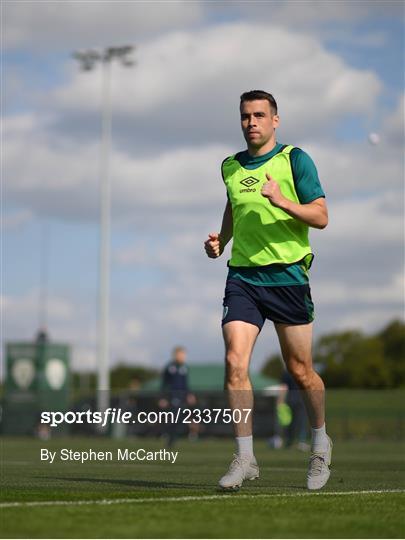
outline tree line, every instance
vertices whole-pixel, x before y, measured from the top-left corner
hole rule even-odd
[[[352,330],[330,333],[319,337],[314,344],[313,351],[314,365],[328,387],[363,388],[393,388],[405,386],[405,323],[399,320],[393,320],[381,330],[373,334],[366,334],[358,330]],[[159,375],[159,370],[130,364],[122,359],[110,372],[112,392],[130,388],[134,389],[139,385]],[[269,357],[265,362],[261,370],[262,374],[276,379],[280,379],[284,369],[284,365],[280,355],[276,354]],[[79,374],[73,373],[73,390],[94,391],[96,387],[96,373]]]
[[[357,330],[352,330],[330,333],[319,337],[314,344],[313,351],[313,358],[316,370],[321,374],[326,386],[331,387],[360,388],[393,388],[405,386],[405,323],[399,320],[393,320],[381,330],[373,334],[369,335]],[[269,357],[265,362],[260,373],[273,378],[280,378],[284,369],[284,365],[279,353]]]

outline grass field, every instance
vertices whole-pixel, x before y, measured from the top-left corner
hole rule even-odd
[[[56,439],[45,442],[23,438],[2,438],[2,538],[199,538],[269,538],[273,537],[332,538],[399,538],[405,535],[403,508],[405,503],[405,445],[394,442],[342,443],[335,444],[332,476],[326,488],[320,493],[308,493],[305,488],[307,454],[294,450],[269,450],[263,440],[256,443],[256,453],[261,469],[261,479],[243,487],[239,492],[223,495],[217,491],[216,482],[228,465],[233,449],[233,441],[204,440],[197,442],[180,441],[177,447],[179,454],[175,464],[160,462],[70,462],[40,463],[40,447],[55,450],[66,448],[77,450],[113,450],[117,448],[161,448],[160,442],[141,439],[125,439],[118,441],[102,439]]]

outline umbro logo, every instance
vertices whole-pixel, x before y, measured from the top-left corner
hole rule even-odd
[[[259,183],[259,180],[251,176],[240,181],[240,185],[241,184],[246,187],[245,188],[240,190],[240,193],[252,192],[256,192],[256,188],[252,188],[255,184]]]
[[[259,180],[251,176],[240,181],[240,183],[246,187],[250,187],[258,183],[259,181]]]

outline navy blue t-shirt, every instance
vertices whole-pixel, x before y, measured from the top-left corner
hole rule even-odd
[[[180,364],[172,360],[166,367],[163,373],[162,384],[162,390],[172,392],[188,392],[188,368],[186,364]]]

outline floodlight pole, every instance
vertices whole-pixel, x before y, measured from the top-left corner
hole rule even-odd
[[[109,158],[111,142],[111,60],[107,52],[102,60],[102,131],[100,165],[100,236],[99,269],[99,307],[98,330],[98,366],[97,389],[97,410],[104,411],[108,408],[110,399],[109,360],[110,341],[109,336],[109,309],[110,287],[110,234],[111,184],[109,166]]]
[[[48,290],[49,250],[49,231],[48,224],[44,221],[41,225],[40,255],[40,280],[39,303],[39,329],[45,329],[47,325]]]
[[[98,314],[97,379],[97,411],[104,411],[109,407],[110,397],[109,362],[109,351],[110,347],[109,332],[110,267],[110,233],[111,185],[109,161],[111,141],[111,123],[112,119],[111,104],[111,63],[114,58],[120,60],[122,65],[128,67],[135,63],[127,57],[133,50],[134,46],[124,46],[122,47],[109,47],[101,52],[93,50],[76,52],[73,56],[80,61],[83,70],[88,71],[92,70],[96,62],[101,61],[102,69],[102,124],[100,166],[100,241],[99,264],[99,291]],[[100,428],[100,432],[106,429]]]

